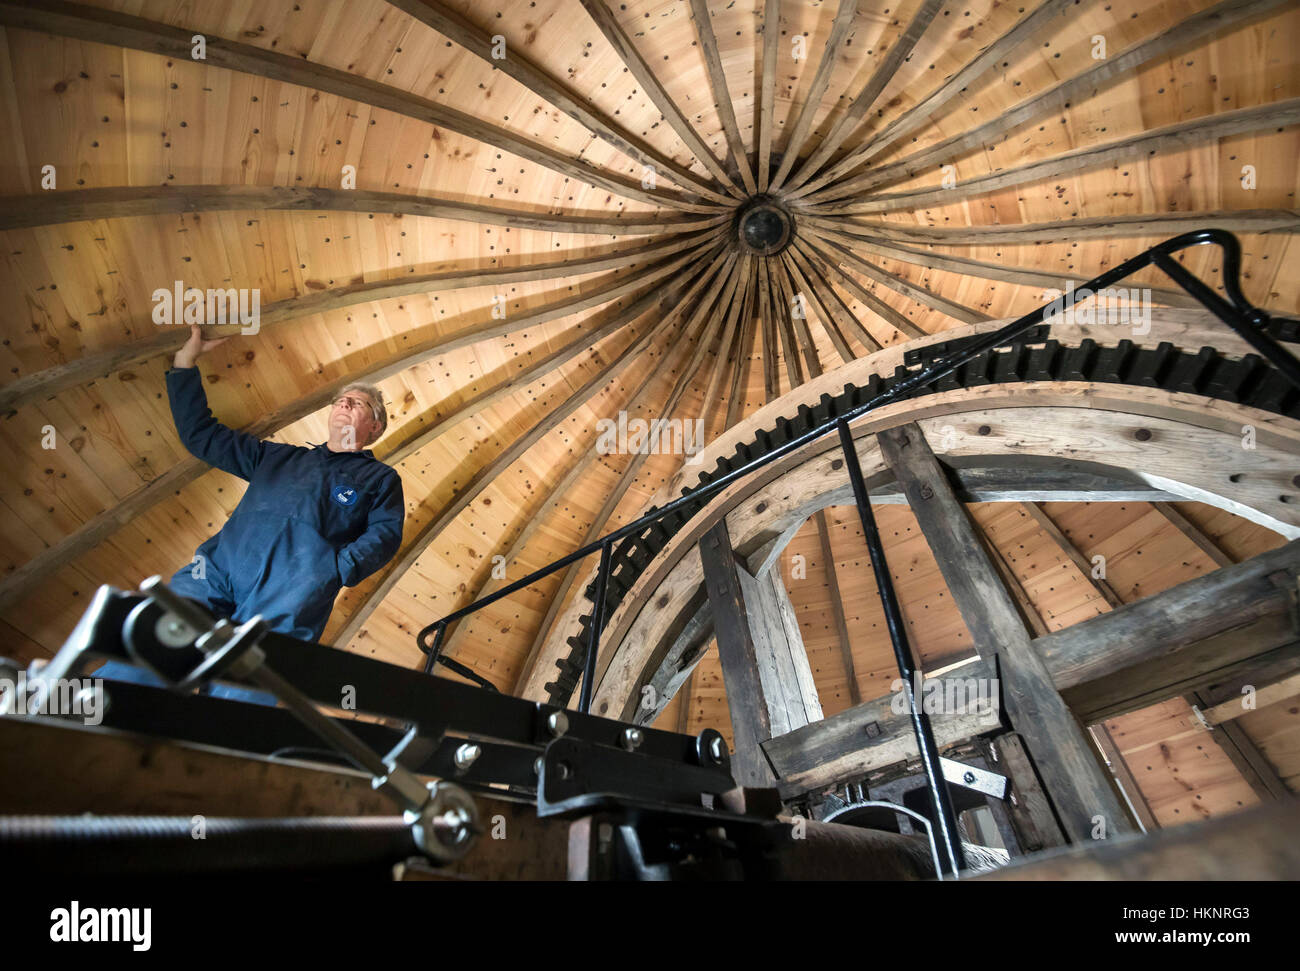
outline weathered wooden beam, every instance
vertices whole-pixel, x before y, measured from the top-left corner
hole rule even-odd
[[[578,180],[628,198],[690,211],[715,212],[716,204],[697,201],[673,192],[643,189],[639,182],[615,175],[478,118],[401,89],[320,64],[207,33],[204,64],[301,86],[389,111],[455,132]],[[53,0],[8,0],[0,5],[0,25],[128,48],[189,62],[194,29],[157,22],[115,11]]]
[[[745,189],[751,195],[757,193],[757,187],[741,137],[732,99],[721,61],[718,44],[714,33],[706,0],[690,0],[690,5],[716,108],[721,122],[731,158],[735,164]]]
[[[744,566],[737,564],[737,574],[743,596],[746,617],[754,642],[765,699],[768,706],[770,729],[773,734],[783,734],[822,718],[823,713],[797,620],[779,570],[770,569],[755,576]]]
[[[788,194],[792,192],[816,174],[818,170],[834,153],[866,116],[886,86],[912,51],[946,0],[924,0],[904,31],[895,42],[850,105],[816,149],[804,162],[785,187]]]
[[[1219,671],[1300,639],[1291,615],[1296,603],[1296,579],[1300,574],[1300,543],[1299,539],[1241,563],[1189,580],[1157,595],[1147,597],[1036,640],[1035,647],[1053,673],[1054,681],[1080,716],[1092,722],[1127,709],[1145,697],[1157,700],[1185,693],[1188,687],[1208,683]]]
[[[649,66],[604,0],[580,0],[585,10],[619,56],[629,71],[676,134],[711,174],[722,183],[726,190],[738,199],[744,195],[669,95],[656,74]]]
[[[1239,210],[1158,214],[1142,213],[1096,217],[1082,217],[1046,223],[962,227],[912,226],[859,219],[841,220],[836,223],[842,232],[901,243],[973,246],[1020,245],[1073,241],[1148,237],[1162,239],[1200,228],[1215,228],[1236,233],[1263,234],[1300,232],[1300,212],[1292,210]]]
[[[797,341],[809,379],[820,376],[824,371],[807,322],[806,299],[796,302],[796,291],[788,270],[783,262],[775,262],[769,266],[785,312],[779,315],[786,327],[788,335]]]
[[[577,409],[585,405],[597,390],[628,367],[641,353],[659,331],[650,326],[632,345],[599,371],[522,436],[513,442],[491,462],[475,471],[472,477],[456,492],[455,496],[413,539],[382,572],[381,578],[353,610],[335,637],[339,645],[345,645],[357,635],[368,618],[408,571],[413,567],[430,543],[499,475],[521,458],[529,449]]]
[[[851,27],[856,13],[857,0],[840,0],[837,11],[828,36],[821,51],[819,62],[796,120],[789,132],[781,163],[770,184],[769,191],[777,193],[798,157],[828,88],[832,71]]]
[[[338,211],[419,216],[550,232],[596,235],[639,235],[680,232],[713,227],[730,218],[729,214],[662,217],[656,214],[622,213],[606,216],[548,214],[426,196],[358,189],[352,190],[317,187],[218,185],[121,186],[41,192],[23,196],[5,196],[0,211],[0,231],[82,221],[211,211]]]
[[[979,881],[1018,880],[1064,881],[1145,881],[1294,880],[1300,879],[1300,815],[1293,800],[1285,804],[1247,809],[1223,817],[1167,829],[1139,838],[1129,838],[1072,849],[1037,860],[1029,860],[970,878]]]
[[[1247,713],[1288,699],[1300,693],[1300,673],[1293,673],[1288,676],[1258,688],[1251,696],[1251,707],[1245,705],[1245,696],[1239,694],[1229,700],[1214,704],[1210,704],[1201,711],[1202,717],[1212,725],[1220,725],[1239,717]],[[1204,692],[1198,692],[1202,702],[1207,702]]]
[[[1211,539],[1192,523],[1169,501],[1159,501],[1153,503],[1154,508],[1175,528],[1190,540],[1220,568],[1232,565],[1235,561],[1230,557]]]
[[[837,321],[829,312],[817,290],[794,261],[790,249],[780,255],[794,290],[804,295],[806,307],[816,315],[842,362],[847,363],[855,359],[859,355],[855,355]]]
[[[757,143],[756,158],[758,192],[767,192],[770,186],[771,166],[771,150],[773,142],[775,94],[779,33],[780,0],[765,0],[762,27],[761,77],[758,81],[760,95],[755,123]]]
[[[1018,45],[1027,40],[1058,16],[1063,16],[1074,4],[1074,0],[1045,0],[931,93],[900,115],[860,146],[805,185],[790,194],[795,197],[804,196],[811,199],[821,186],[833,182],[838,190],[840,177],[881,152],[892,142],[929,123],[934,115],[950,100],[965,90],[986,70],[1005,58]]]
[[[763,748],[777,776],[776,784],[785,798],[825,788],[840,781],[920,756],[901,690],[867,701],[763,743]],[[929,715],[937,746],[941,748],[1001,728],[995,704],[987,709],[969,703],[957,711],[937,711]],[[968,698],[967,688],[979,689],[969,678],[982,676],[986,669],[982,666],[940,679],[927,679],[919,700],[928,692],[937,692],[939,696]]]
[[[1261,752],[1240,724],[1230,720],[1213,726],[1209,731],[1210,737],[1220,748],[1261,801],[1284,800],[1291,801],[1294,795],[1279,776],[1277,770],[1267,757]],[[1199,711],[1206,703],[1206,698],[1198,691],[1192,691],[1186,697],[1187,702]]]
[[[946,205],[1013,186],[1046,178],[1058,178],[1128,159],[1182,150],[1212,140],[1270,128],[1282,128],[1300,123],[1300,97],[1203,116],[1153,129],[1130,137],[1074,150],[1060,155],[960,181],[950,188],[930,187],[893,193],[879,193],[864,202],[835,202],[838,198],[855,196],[863,190],[853,181],[838,183],[826,191],[826,200],[811,208],[818,215],[868,214]]]
[[[839,234],[814,226],[809,226],[810,232],[826,242],[828,253],[842,265],[880,283],[918,303],[931,308],[965,323],[976,323],[991,319],[988,315],[943,297],[924,287],[918,286],[861,258],[832,238]]]
[[[64,363],[16,379],[0,390],[0,414],[86,383],[121,368],[179,349],[189,337],[189,327],[161,327],[141,321],[136,330],[154,333],[149,337],[72,359]],[[337,288],[269,303],[258,318],[258,326],[267,326],[360,303],[497,282],[506,283],[528,279],[526,268],[490,268],[472,272],[454,271],[425,275],[421,281],[402,279]],[[628,252],[577,261],[583,265],[617,272],[642,260],[667,257],[693,247],[714,245],[707,233],[635,248],[639,255]],[[606,301],[589,302],[595,296],[609,294],[612,300],[635,289],[638,274],[633,273],[606,281],[607,285],[532,312],[553,314],[552,320]],[[562,261],[545,265],[546,279],[563,278],[573,271]],[[482,324],[481,339],[504,335],[498,322]]]
[[[495,70],[499,70],[592,131],[595,135],[638,162],[652,165],[674,181],[716,202],[731,203],[728,197],[715,191],[705,182],[641,139],[621,127],[611,118],[595,108],[594,102],[549,75],[531,61],[517,48],[512,47],[505,58],[493,58],[491,52],[494,46],[491,33],[477,27],[456,11],[431,0],[386,0],[392,5],[404,11],[483,60]]]
[[[1004,702],[1012,725],[1023,735],[1069,837],[1077,843],[1094,837],[1099,816],[1105,837],[1132,830],[1132,824],[1085,733],[1055,687],[1041,655],[1035,650],[1008,594],[981,546],[964,507],[958,502],[918,425],[912,424],[880,433],[877,437],[884,457],[900,482],[981,657],[999,659]]]
[[[514,693],[521,696],[534,672],[548,637],[557,619],[566,596],[582,569],[580,564],[575,563],[566,569],[535,636],[515,687]],[[607,523],[633,481],[637,472],[650,455],[643,451],[633,456],[615,488],[606,499],[584,536],[583,545],[589,544],[602,534]],[[713,337],[713,331],[708,329],[695,345],[690,360],[679,375],[660,412],[661,416],[672,413],[704,358]],[[705,291],[706,298],[697,305],[687,326],[691,330],[707,316],[715,298],[720,296],[721,287]],[[736,260],[734,253],[728,253],[720,278],[725,280],[733,270]]]
[[[831,285],[821,266],[810,257],[797,238],[794,245],[785,253],[797,267],[816,295],[820,304],[828,314],[870,354],[882,349],[882,345],[876,340],[852,312]],[[850,357],[844,357],[845,362],[860,355],[850,353]]]
[[[594,443],[577,462],[573,463],[560,479],[549,489],[546,498],[537,506],[504,555],[504,564],[512,564],[546,521],[548,514],[562,503],[579,480],[601,456],[599,450]],[[624,407],[629,414],[636,413],[645,403],[651,386],[658,373],[674,355],[683,356],[692,336],[683,327],[674,330],[673,337],[666,341],[666,352],[656,367],[644,368],[637,385]],[[693,306],[696,297],[725,261],[725,254],[720,253],[711,267],[699,275],[683,297],[656,327],[659,332],[673,328],[679,318]],[[456,649],[468,626],[463,622],[455,622],[443,633],[442,656],[455,657]],[[464,597],[464,603],[472,603],[508,582],[505,578],[488,577]]]
[[[1036,502],[1026,502],[1021,505],[1021,509],[1048,535],[1051,540],[1066,556],[1090,585],[1099,593],[1110,608],[1120,607],[1124,603],[1105,579],[1093,575],[1093,564],[1060,529]]]
[[[1041,115],[1060,110],[1073,100],[1095,97],[1116,79],[1130,77],[1144,64],[1190,45],[1226,28],[1237,26],[1271,12],[1288,0],[1225,0],[1178,22],[1161,32],[1101,61],[1090,69],[1054,85],[973,129],[951,136],[895,162],[874,168],[863,187],[864,191],[889,183],[914,178],[930,167],[953,161],[970,151],[992,146],[1000,135],[1005,137],[1021,124]]]
[[[772,723],[768,700],[759,670],[758,650],[748,618],[737,564],[724,521],[719,521],[698,543],[704,567],[704,577],[713,618],[729,707],[735,752],[732,758],[733,776],[739,786],[766,787],[773,783],[772,769],[760,744],[772,737]]]
[[[840,260],[818,247],[811,238],[800,236],[795,242],[796,248],[800,248],[816,263],[838,279],[843,287],[857,300],[895,329],[909,338],[923,338],[929,336],[902,313],[886,303],[866,288],[840,265]]]
[[[841,659],[845,669],[851,705],[859,705],[862,700],[847,626],[838,574],[828,526],[824,510],[819,510],[813,517],[817,530],[822,557],[827,576],[827,587],[831,602],[832,615],[837,635]]]
[[[1061,289],[1066,280],[1060,274],[1002,263],[992,263],[934,252],[914,249],[906,246],[874,240],[838,230],[844,225],[844,219],[830,220],[819,217],[805,217],[808,224],[822,231],[825,238],[836,241],[852,251],[859,251],[928,268],[1034,288]],[[1199,302],[1180,288],[1164,287],[1148,287],[1152,302],[1173,307],[1201,308]]]
[[[692,597],[683,615],[686,619],[653,674],[638,690],[638,701],[630,719],[638,724],[650,725],[662,713],[674,696],[689,689],[699,663],[707,651],[714,634],[713,614],[705,592],[702,586]]]
[[[1008,799],[1014,828],[1024,850],[1029,853],[1065,845],[1067,841],[1021,736],[1013,731],[998,735],[988,743],[988,750],[995,769],[1008,777],[1010,784]]]

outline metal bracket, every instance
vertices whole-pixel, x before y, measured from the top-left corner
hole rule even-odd
[[[1005,799],[1009,786],[1009,780],[1005,776],[941,756],[939,761],[944,779],[949,783],[965,787],[999,799]]]

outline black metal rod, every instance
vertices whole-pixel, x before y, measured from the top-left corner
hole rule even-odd
[[[1098,292],[1151,265],[1156,265],[1253,346],[1291,382],[1300,389],[1300,369],[1294,356],[1264,332],[1270,316],[1247,302],[1240,288],[1240,244],[1230,232],[1205,228],[1174,237],[1110,269],[1077,288]],[[752,472],[802,448],[829,433],[842,421],[851,421],[903,398],[948,375],[972,358],[1002,346],[1049,317],[1055,304],[1047,303],[917,372],[866,402],[694,490],[510,584],[428,625],[416,637],[424,651],[426,637],[439,626],[461,619],[629,535],[646,531],[648,526],[679,509],[713,495]],[[1218,244],[1224,251],[1223,285],[1232,303],[1225,301],[1166,256],[1184,248],[1208,243]]]
[[[607,540],[601,547],[601,554],[595,594],[595,603],[584,669],[579,708],[582,713],[588,713],[593,695],[598,651],[601,628],[604,620],[606,590],[610,563],[612,543]]]
[[[848,421],[840,418],[837,427],[846,465],[865,538],[896,661],[911,715],[912,724],[936,816],[940,839],[947,853],[950,872],[955,875],[966,865],[956,822],[955,810],[942,775],[937,747],[929,720],[914,695],[913,682],[915,672],[904,623]]]
[[[426,651],[426,658],[423,670],[427,674],[431,674],[435,663],[439,658],[447,624],[447,621],[439,621],[434,626],[436,630],[434,642]]]

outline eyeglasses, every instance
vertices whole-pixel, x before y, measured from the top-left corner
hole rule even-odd
[[[372,416],[376,422],[381,421],[377,408],[369,402],[363,399],[355,397],[350,397],[345,395],[335,399],[332,403],[332,407],[345,407],[350,411],[364,407],[369,408]]]

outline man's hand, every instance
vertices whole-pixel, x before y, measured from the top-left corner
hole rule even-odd
[[[229,337],[207,340],[202,337],[202,328],[198,325],[191,325],[191,334],[185,345],[175,353],[173,364],[174,368],[189,368],[194,366],[197,359],[200,355],[225,342]]]

